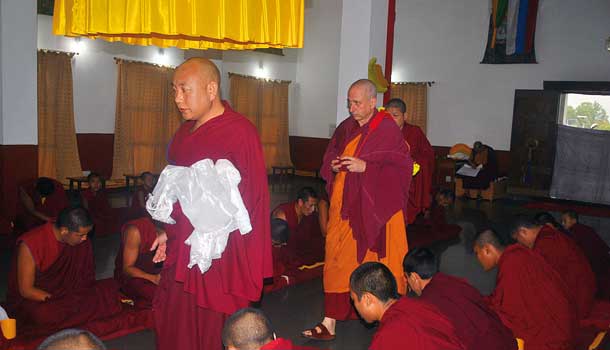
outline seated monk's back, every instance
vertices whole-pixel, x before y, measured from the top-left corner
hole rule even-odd
[[[516,342],[510,330],[504,326],[493,310],[487,306],[481,294],[464,280],[438,272],[423,290],[420,299],[435,306],[452,322],[456,329],[456,333],[466,347],[471,350],[480,349],[511,350],[516,349]]]

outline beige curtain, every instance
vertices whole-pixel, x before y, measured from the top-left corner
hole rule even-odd
[[[288,124],[288,89],[290,82],[284,81],[272,81],[234,74],[230,74],[230,95],[233,107],[237,111],[245,116],[257,127],[263,148],[266,166],[268,171],[273,166],[291,166],[289,147]]]
[[[173,100],[173,94],[171,88],[173,69],[140,62],[134,62],[117,59],[118,73],[113,162],[113,169],[112,178],[121,178],[126,174],[139,174],[145,171],[158,173],[167,165],[166,156],[166,149],[168,143],[180,124],[181,118]]]
[[[407,122],[420,127],[425,134],[427,134],[427,91],[428,87],[427,83],[393,83],[391,87],[391,93],[390,91],[391,98],[400,98],[407,104]]]
[[[43,51],[38,51],[38,75],[37,82],[38,104],[38,175],[56,179],[61,182],[66,182],[66,177],[83,176],[79,157],[76,138],[73,107],[73,86],[71,61],[73,54]]]

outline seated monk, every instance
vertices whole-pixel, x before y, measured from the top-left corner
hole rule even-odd
[[[38,347],[37,350],[61,350],[76,349],[99,350],[106,350],[104,343],[97,337],[89,331],[78,329],[65,329],[54,334],[45,339]]]
[[[540,254],[561,276],[572,293],[577,307],[578,320],[586,318],[589,314],[593,305],[596,288],[595,276],[585,256],[574,240],[549,225],[542,226],[533,219],[521,215],[515,219],[510,231],[513,238],[524,246]]]
[[[384,264],[377,262],[366,262],[354,270],[350,277],[350,296],[356,309],[361,317],[368,323],[379,321],[379,326],[368,349],[376,350],[416,349],[441,350],[464,349],[456,331],[455,325],[436,307],[413,298],[402,297],[398,294],[397,283],[392,273]]]
[[[116,285],[95,282],[94,260],[91,243],[86,237],[92,228],[92,221],[85,208],[65,208],[59,215],[55,224],[48,223],[24,234],[18,239],[17,253],[10,268],[7,298],[8,312],[17,319],[18,329],[31,328],[52,332],[61,329],[81,325],[87,322],[109,316],[121,311],[121,304]]]
[[[19,188],[19,193],[21,208],[17,221],[17,229],[23,232],[56,219],[60,211],[69,205],[68,198],[62,184],[55,180],[45,177],[41,177],[36,180],[29,182]]]
[[[282,204],[275,208],[272,213],[272,219],[281,219],[287,222],[288,227],[290,234],[285,248],[291,252],[301,263],[301,265],[307,265],[319,262],[324,260],[324,250],[325,240],[321,229],[322,225],[316,210],[318,202],[318,196],[314,189],[310,187],[304,187],[299,190],[295,201]]]
[[[154,252],[151,248],[158,235],[166,233],[163,229],[159,227],[148,217],[144,217],[126,223],[121,230],[122,234],[120,248],[115,260],[115,269],[114,276],[121,286],[121,290],[125,295],[134,300],[135,305],[142,308],[151,308],[156,287],[159,283],[162,263],[156,264],[153,262]]]
[[[561,217],[563,228],[569,232],[572,238],[579,246],[587,258],[596,277],[598,289],[597,297],[607,300],[610,299],[610,248],[606,242],[598,235],[592,227],[579,223],[578,214],[574,211],[564,211]]]
[[[435,154],[433,149],[425,134],[418,126],[407,123],[407,118],[406,111],[407,107],[404,101],[395,97],[385,104],[386,110],[393,118],[401,130],[404,139],[408,145],[411,157],[415,163],[419,164],[420,168],[419,172],[413,177],[409,190],[409,195],[407,213],[407,223],[410,224],[414,222],[416,217],[430,208],[432,200],[431,196],[432,178],[434,173],[435,159]]]
[[[142,217],[150,217],[150,215],[146,209],[146,201],[149,195],[153,192],[155,184],[155,178],[151,172],[145,171],[140,176],[141,185],[137,189],[132,198],[130,212],[130,218],[134,219]]]
[[[485,145],[479,141],[476,141],[473,146],[473,149],[468,162],[470,166],[476,168],[480,166],[481,169],[476,177],[456,175],[463,180],[463,189],[469,189],[484,190],[489,188],[491,182],[492,182],[497,178],[498,168],[495,151],[492,147]]]
[[[480,350],[494,349],[499,350],[510,350],[517,349],[517,343],[510,330],[506,328],[494,311],[487,306],[481,294],[464,280],[439,272],[437,258],[431,251],[425,248],[415,248],[406,255],[403,262],[403,267],[409,288],[419,296],[419,300],[433,305],[450,320],[455,327],[455,332],[465,349]]]
[[[558,272],[537,253],[519,244],[514,244],[506,247],[502,244],[498,235],[493,230],[485,230],[478,234],[474,242],[474,250],[478,260],[486,271],[498,268],[495,291],[485,299],[488,304],[512,332],[515,337],[523,341],[525,350],[573,349],[574,338],[577,321],[575,314],[576,310],[572,294]]]
[[[426,211],[424,215],[417,218],[413,224],[408,227],[408,240],[410,246],[427,246],[438,241],[445,240],[449,240],[457,237],[462,229],[459,225],[448,223],[446,217],[447,208],[454,202],[455,196],[453,192],[449,190],[442,190],[436,193],[434,201],[430,209]]]
[[[226,320],[222,332],[222,339],[224,346],[228,350],[314,350],[319,348],[299,346],[293,344],[290,340],[277,337],[269,320],[262,311],[252,308],[244,308],[235,312]]]
[[[120,210],[111,207],[105,192],[102,188],[101,176],[97,173],[90,173],[88,176],[88,181],[89,187],[81,192],[82,205],[89,211],[94,223],[94,232],[99,235],[111,234],[119,232],[120,228],[121,215]]]

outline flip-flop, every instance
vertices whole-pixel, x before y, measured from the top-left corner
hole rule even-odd
[[[306,338],[315,340],[324,341],[330,341],[334,340],[336,336],[330,333],[326,327],[321,323],[316,324],[313,328],[305,330],[304,332],[308,331],[311,332],[311,335],[307,335],[303,333],[301,333],[302,336]]]

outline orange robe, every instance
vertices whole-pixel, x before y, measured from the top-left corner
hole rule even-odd
[[[351,274],[362,262],[377,261],[387,265],[397,280],[402,280],[402,260],[408,250],[404,212],[406,208],[400,208],[385,222],[385,226],[373,245],[368,245],[363,258],[359,260],[359,244],[366,244],[362,241],[358,242],[353,229],[354,225],[349,218],[344,217],[344,206],[351,203],[344,203],[344,192],[355,191],[346,189],[346,179],[350,173],[346,171],[339,171],[332,179],[325,178],[332,183],[329,213],[328,230],[325,247],[325,261],[323,279],[325,295],[325,316],[340,320],[353,319],[357,317],[350,303],[349,294],[349,278]],[[398,140],[397,147],[394,151],[399,164],[404,165],[404,173],[412,174],[412,163],[407,151],[399,129],[383,125],[385,136],[393,141],[394,137]],[[359,156],[357,149],[365,143],[366,139],[361,141],[362,133],[347,142],[341,154],[345,156]],[[375,196],[371,194],[376,189],[364,188],[360,196]],[[389,191],[398,191],[405,190],[404,205],[408,196],[408,181],[404,189],[395,188]],[[367,161],[367,171],[375,171],[374,166],[383,167]],[[380,254],[373,249],[379,249],[380,241],[385,254]],[[405,285],[399,284],[399,293],[405,294]],[[371,215],[371,208],[360,208],[365,213]],[[385,185],[384,181],[380,180],[376,185],[381,186]],[[342,124],[337,130],[343,130],[346,125]],[[388,203],[375,202],[375,205],[383,205]],[[332,151],[327,150],[326,159]],[[350,123],[354,120],[347,120],[343,123]],[[375,133],[374,128],[368,135]],[[333,136],[333,145],[337,142]]]

